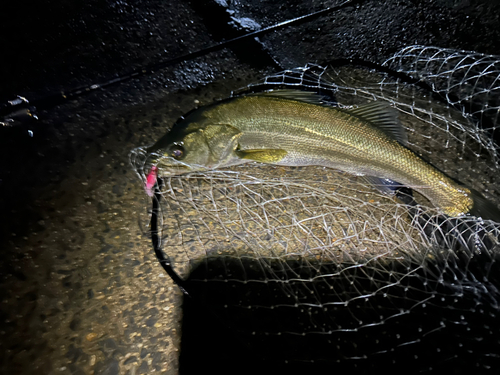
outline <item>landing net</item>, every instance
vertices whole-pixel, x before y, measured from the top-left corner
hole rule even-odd
[[[490,326],[497,318],[500,298],[496,262],[499,250],[500,224],[471,216],[449,218],[442,215],[423,197],[414,192],[412,205],[403,195],[389,196],[359,177],[320,167],[301,167],[289,168],[256,164],[248,164],[225,170],[191,174],[164,179],[161,191],[160,214],[162,247],[174,269],[190,286],[195,297],[206,301],[236,329],[253,337],[322,337],[324,350],[309,351],[292,340],[275,341],[283,348],[281,360],[348,362],[381,356],[396,351],[400,361],[417,361],[424,369],[458,358],[456,352],[472,360],[474,365],[484,369],[499,358],[499,343]],[[319,92],[332,104],[347,108],[375,100],[388,102],[399,111],[399,118],[407,131],[410,148],[451,177],[480,192],[494,205],[500,204],[499,130],[500,96],[500,57],[433,47],[411,46],[402,50],[383,63],[382,72],[356,67],[326,68],[311,64],[270,76],[242,91],[258,91],[264,89],[291,88]],[[132,153],[132,164],[145,182],[144,147]],[[411,348],[424,342],[433,347],[433,359],[418,359]],[[447,349],[440,335],[454,341]],[[246,312],[245,325],[235,318]]]

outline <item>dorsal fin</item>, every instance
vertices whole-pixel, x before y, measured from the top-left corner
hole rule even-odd
[[[276,90],[251,94],[249,95],[267,96],[276,97],[293,100],[304,102],[311,104],[320,105],[325,106],[322,96],[314,92],[298,90],[288,89],[279,89],[281,90]]]
[[[407,136],[405,131],[398,119],[398,111],[386,102],[375,101],[375,102],[367,104],[351,110],[347,110],[348,113],[370,123],[372,125],[383,131],[385,134],[401,143],[401,144],[406,145],[407,141]]]

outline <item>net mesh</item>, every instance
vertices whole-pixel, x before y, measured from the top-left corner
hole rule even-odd
[[[437,364],[462,360],[475,368],[488,369],[499,359],[500,342],[494,330],[500,300],[496,264],[499,248],[500,224],[471,216],[452,218],[441,216],[425,198],[414,192],[414,198],[405,194],[387,195],[360,177],[321,167],[283,167],[254,164],[247,164],[220,171],[209,171],[164,179],[161,191],[160,213],[162,246],[176,272],[188,283],[190,293],[207,304],[232,327],[256,342],[255,347],[274,347],[272,361],[322,361],[358,367],[390,353],[392,364],[418,362],[418,370],[436,368]],[[318,92],[334,105],[349,107],[375,100],[386,101],[399,110],[399,117],[408,134],[410,148],[450,176],[482,193],[493,205],[498,205],[500,191],[497,131],[500,108],[499,57],[432,47],[412,46],[404,49],[382,64],[396,74],[353,67],[327,68],[311,64],[270,76],[238,93],[278,88],[296,88]],[[131,153],[132,163],[144,182],[145,148],[138,148]],[[424,357],[414,351],[417,344],[433,349]]]

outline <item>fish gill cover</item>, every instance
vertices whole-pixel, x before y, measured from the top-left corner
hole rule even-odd
[[[452,373],[496,371],[500,364],[500,337],[498,333],[500,270],[497,264],[499,253],[500,224],[472,216],[453,218],[442,215],[423,197],[415,193],[411,197],[404,188],[395,195],[385,194],[362,178],[322,167],[285,167],[255,164],[247,164],[231,168],[164,178],[156,197],[160,199],[158,232],[163,250],[192,300],[211,311],[245,342],[247,350],[277,368],[288,362],[300,366],[324,366],[329,369],[363,372],[382,367],[385,372],[400,371],[411,373],[442,371]],[[298,88],[322,93],[328,101],[344,108],[376,100],[385,101],[398,110],[400,119],[408,134],[408,147],[451,177],[480,192],[495,206],[500,202],[499,159],[500,57],[433,47],[410,46],[397,53],[382,65],[396,74],[349,66],[325,68],[312,64],[266,77],[263,81],[250,86],[245,91],[279,88]],[[144,170],[146,146],[132,151],[131,162],[144,182],[149,171]]]

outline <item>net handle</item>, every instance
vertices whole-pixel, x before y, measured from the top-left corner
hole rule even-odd
[[[151,232],[152,245],[157,258],[163,268],[173,281],[179,288],[185,296],[189,296],[189,294],[185,288],[185,281],[176,273],[168,256],[162,251],[161,238],[159,234],[158,226],[160,210],[160,205],[159,205],[162,195],[160,191],[164,181],[159,177],[155,186],[154,195],[152,198]]]

